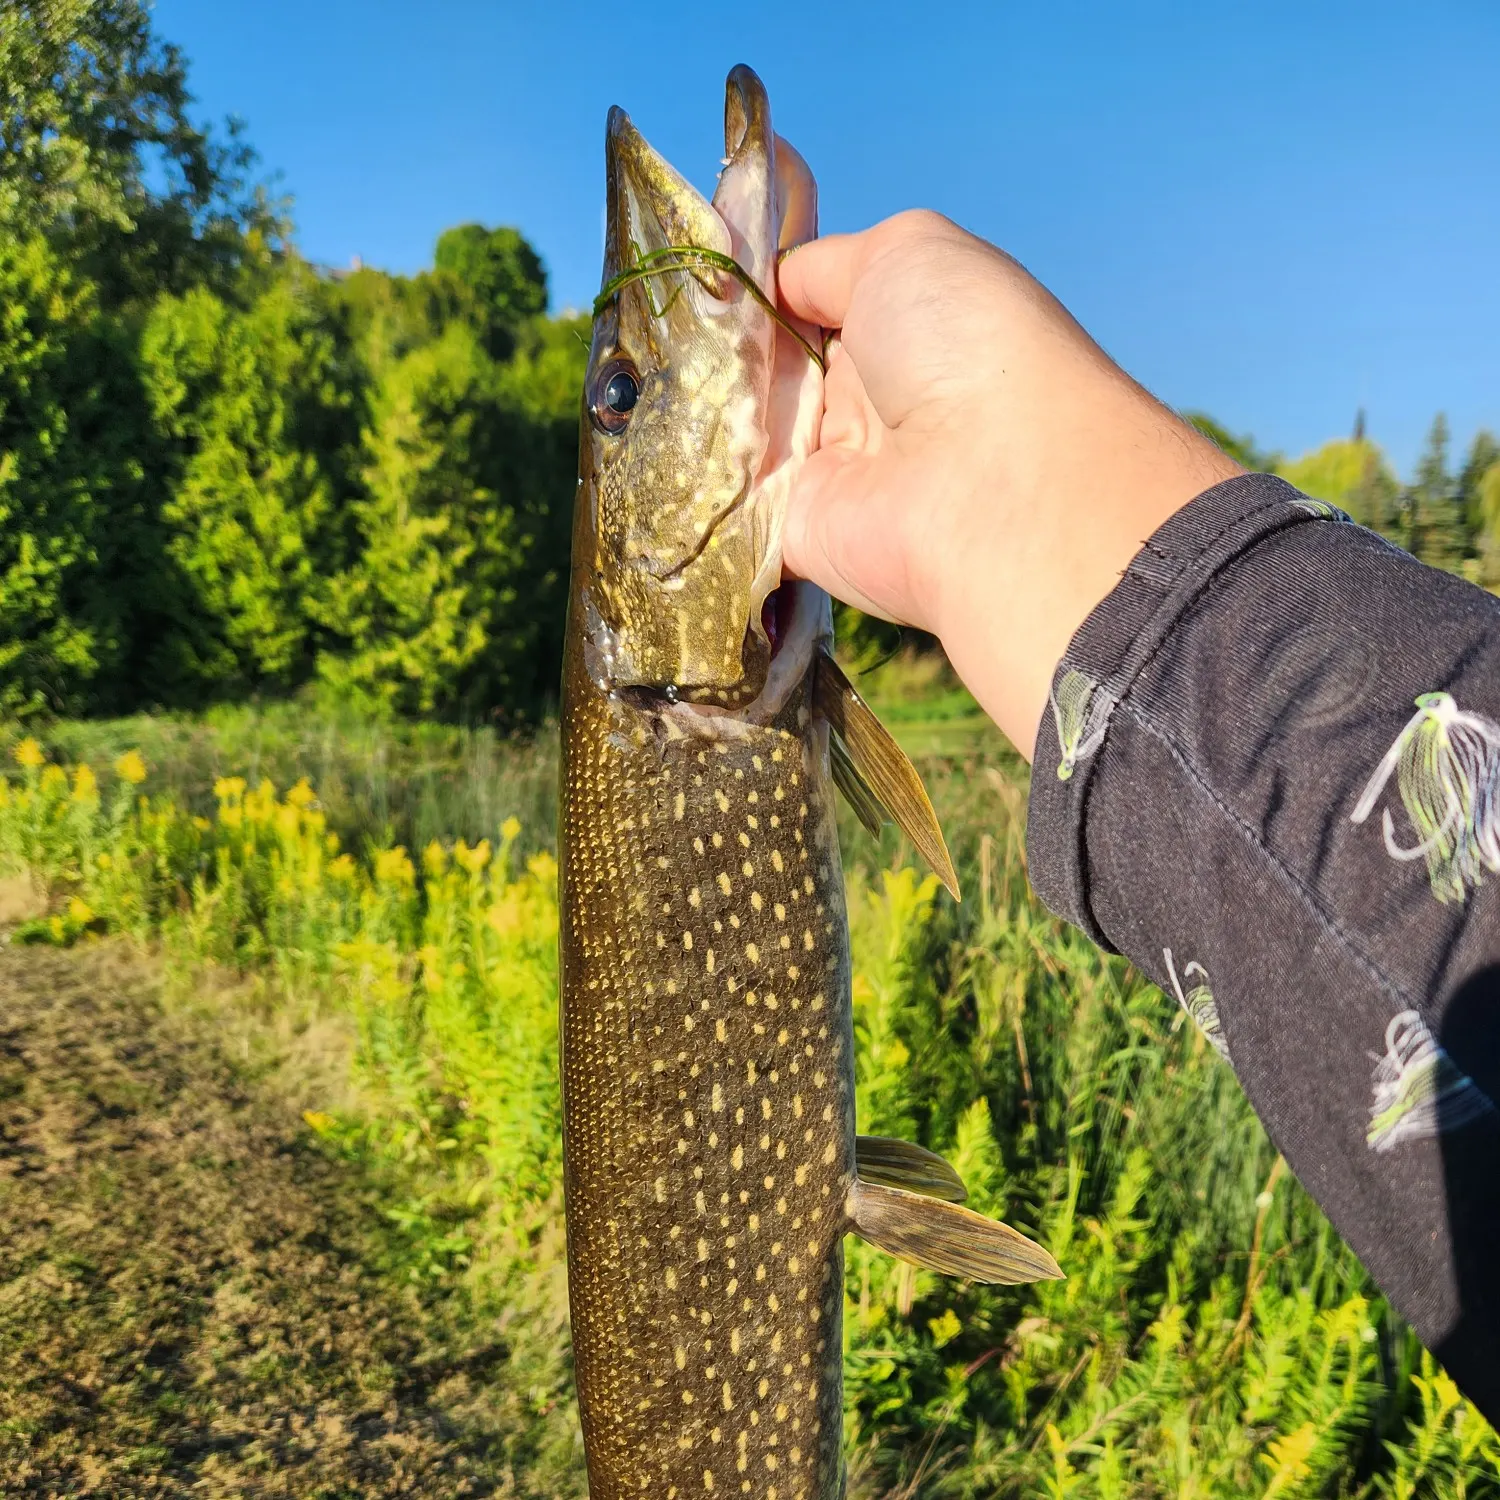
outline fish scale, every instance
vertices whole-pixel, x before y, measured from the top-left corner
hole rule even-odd
[[[729,740],[660,739],[640,716],[580,694],[564,730],[565,945],[570,984],[585,1002],[563,1013],[563,1069],[571,1261],[585,1269],[589,1292],[575,1313],[572,1338],[590,1449],[620,1481],[591,1482],[592,1495],[754,1493],[781,1500],[830,1494],[840,1465],[843,1205],[854,1180],[853,1044],[842,876],[826,761],[810,736],[806,690],[772,723]]]

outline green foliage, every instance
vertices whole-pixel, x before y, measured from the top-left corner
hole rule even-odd
[[[0,225],[49,233],[85,264],[109,305],[167,288],[181,290],[206,277],[226,283],[276,239],[282,226],[261,195],[245,186],[253,158],[233,127],[225,144],[189,121],[185,66],[179,51],[156,38],[142,0],[7,0],[0,36]]]
[[[173,457],[172,493],[160,512],[170,532],[168,551],[191,586],[194,618],[210,623],[194,644],[205,682],[219,688],[249,683],[288,684],[306,676],[311,654],[308,639],[319,590],[336,557],[345,452],[354,440],[353,404],[331,335],[318,323],[315,305],[288,275],[276,282],[243,313],[203,288],[160,300],[151,311],[141,339],[141,369],[151,413]]]
[[[538,255],[515,230],[463,225],[440,240],[437,269],[407,279],[364,270],[347,277],[313,273],[285,244],[285,227],[261,191],[246,185],[253,158],[234,128],[221,140],[190,120],[185,61],[155,35],[143,0],[16,0],[0,31],[0,709],[20,713],[192,705],[321,682],[392,711],[533,718],[555,692],[583,354],[576,323],[546,322],[546,277]]]
[[[474,314],[483,333],[491,336],[514,328],[545,312],[547,303],[547,276],[539,256],[516,229],[505,227],[490,229],[474,222],[447,230],[437,241],[435,256],[436,272],[451,276],[471,295]]]
[[[1377,529],[1389,529],[1396,521],[1399,485],[1377,444],[1366,437],[1332,441],[1297,459],[1278,463],[1276,473],[1305,493],[1341,508],[1360,524]]]
[[[1024,780],[968,761],[933,777],[970,899],[959,909],[891,852],[858,841],[848,881],[854,947],[858,1106],[864,1128],[901,1132],[949,1155],[968,1181],[974,1203],[1044,1240],[1069,1273],[1066,1282],[989,1289],[933,1276],[850,1240],[846,1313],[850,1496],[1204,1495],[1500,1496],[1500,1441],[1393,1316],[1266,1140],[1228,1069],[1173,1002],[1039,909],[1023,878]],[[519,856],[524,831],[510,818],[477,841],[433,842],[418,859],[385,842],[352,859],[305,781],[285,793],[222,776],[200,815],[165,794],[139,756],[64,770],[32,739],[10,746],[15,772],[0,781],[0,872],[25,871],[49,905],[28,930],[34,939],[68,945],[113,928],[160,942],[184,991],[234,1002],[213,971],[242,974],[261,1025],[338,1012],[359,1034],[354,1098],[309,1101],[308,1130],[385,1185],[378,1203],[394,1240],[388,1273],[420,1287],[458,1288],[511,1350],[493,1398],[520,1411],[515,1493],[578,1496],[583,1486],[567,1366],[556,1056],[556,867],[547,855]]]
[[[1412,484],[1401,495],[1398,526],[1405,548],[1425,562],[1457,572],[1470,551],[1465,504],[1448,466],[1449,432],[1445,416],[1439,413],[1434,419]]]
[[[390,367],[374,394],[366,437],[365,495],[350,506],[358,535],[356,563],[331,581],[325,623],[347,642],[343,652],[326,654],[320,667],[327,682],[395,712],[487,715],[530,703],[544,690],[537,666],[546,656],[543,633],[561,569],[549,515],[553,495],[518,482],[506,450],[527,437],[527,413],[517,408],[496,365],[469,326],[455,321],[436,342],[419,347]]]
[[[1280,456],[1261,449],[1250,435],[1235,435],[1207,413],[1195,411],[1182,413],[1186,420],[1211,440],[1225,453],[1248,470],[1257,471],[1276,471]]]
[[[89,440],[99,414],[80,361],[93,309],[93,288],[74,276],[38,234],[16,240],[0,235],[0,710],[20,714],[75,705],[111,643],[89,583],[110,478]]]

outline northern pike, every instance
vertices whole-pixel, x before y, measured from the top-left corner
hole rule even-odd
[[[651,149],[618,107],[608,116],[606,258],[584,392],[563,689],[560,818],[562,1003],[561,1057],[572,1344],[592,1500],[750,1495],[761,1500],[828,1500],[841,1494],[843,1237],[850,1230],[916,1264],[986,1282],[1022,1282],[1061,1275],[1050,1254],[1016,1232],[960,1206],[963,1185],[944,1160],[910,1144],[856,1136],[849,944],[833,797],[837,781],[867,823],[894,816],[957,895],[953,866],[919,776],[833,661],[830,599],[809,583],[782,579],[780,535],[792,476],[816,445],[822,404],[818,335],[775,309],[777,252],[816,233],[815,183],[799,155],[773,132],[765,89],[749,68],[736,67],[726,84],[726,159],[711,203]]]

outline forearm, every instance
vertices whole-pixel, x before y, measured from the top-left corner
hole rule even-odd
[[[1030,831],[1032,878],[1048,903],[1141,967],[1209,1023],[1280,1149],[1382,1286],[1483,1410],[1500,1415],[1500,991],[1500,727],[1500,603],[1475,588],[1426,568],[1265,475],[1222,483],[1166,522],[1074,638],[1059,668],[1037,742]]]

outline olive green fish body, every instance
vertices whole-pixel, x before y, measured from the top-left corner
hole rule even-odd
[[[579,1401],[593,1500],[729,1495],[757,1500],[836,1500],[841,1493],[842,1236],[849,1231],[944,1273],[1005,1282],[1058,1274],[1044,1249],[960,1206],[964,1188],[949,1164],[912,1144],[856,1136],[848,936],[833,800],[837,785],[869,827],[893,815],[957,895],[952,865],[920,778],[832,660],[829,598],[814,586],[781,581],[780,534],[793,477],[818,440],[822,372],[813,331],[772,312],[776,251],[816,232],[815,189],[805,163],[772,130],[763,85],[740,67],[726,86],[725,167],[711,203],[660,158],[617,109],[608,122],[605,274],[586,377],[563,691],[560,829],[562,1002],[561,1043],[570,1308]]]
[[[803,682],[771,723],[697,736],[602,695],[571,671],[564,728],[562,1057],[574,1353],[593,1497],[740,1494],[810,1500],[840,1491],[842,1244],[854,1167],[853,1060],[846,919],[826,750],[811,716],[811,682]]]

